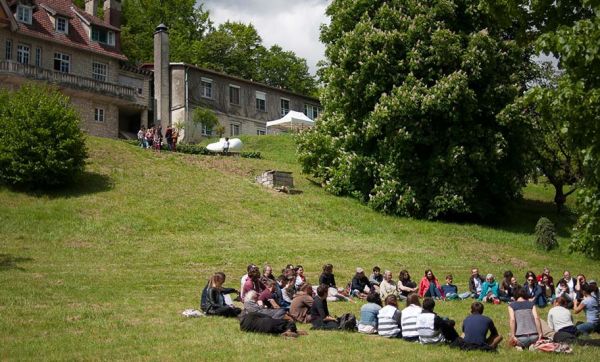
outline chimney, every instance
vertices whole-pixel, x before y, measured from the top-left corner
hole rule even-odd
[[[121,26],[121,11],[122,7],[121,0],[104,0],[103,6],[104,18],[104,22],[118,28],[122,27]]]
[[[160,125],[165,129],[171,124],[170,117],[170,78],[169,55],[169,46],[168,29],[164,24],[160,24],[155,30],[154,35],[154,94],[156,107],[154,111],[156,120],[154,125]]]
[[[98,4],[98,0],[85,0],[85,12],[93,16],[97,16]]]

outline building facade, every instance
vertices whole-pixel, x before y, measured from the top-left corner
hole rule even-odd
[[[233,137],[244,134],[251,135],[266,135],[266,123],[281,118],[291,110],[303,112],[311,119],[316,119],[321,111],[318,99],[289,91],[188,64],[169,62],[168,30],[163,24],[156,28],[154,43],[155,50],[154,64],[145,66],[154,70],[154,90],[156,122],[161,124],[164,130],[168,125],[184,124],[183,140],[193,142],[202,137],[214,136],[215,132],[202,125],[196,126],[190,121],[195,108],[202,107],[213,110],[216,114],[220,124],[225,128],[225,136]]]
[[[127,58],[123,54],[120,46],[121,0],[104,0],[103,5],[104,18],[97,17],[100,4],[98,0],[86,0],[84,9],[80,9],[70,0],[0,0],[0,87],[16,89],[27,82],[51,83],[70,98],[71,102],[80,114],[82,121],[81,127],[91,135],[115,138],[136,132],[142,125],[146,126],[152,106],[152,99],[150,83],[152,74],[147,71],[126,65]]]

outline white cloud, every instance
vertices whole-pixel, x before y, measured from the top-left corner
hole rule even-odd
[[[321,24],[328,22],[325,12],[330,0],[235,0],[204,0],[204,8],[210,11],[212,21],[216,24],[221,24],[228,20],[253,24],[263,40],[263,44],[268,47],[275,44],[280,45],[283,49],[293,51],[296,55],[306,59],[312,74],[316,73],[316,63],[324,58],[324,45],[319,41],[320,29]]]

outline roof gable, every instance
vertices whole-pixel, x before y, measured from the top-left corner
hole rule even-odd
[[[18,25],[12,13],[6,0],[0,0],[0,28],[5,27],[9,27],[13,31],[17,30],[18,26]]]

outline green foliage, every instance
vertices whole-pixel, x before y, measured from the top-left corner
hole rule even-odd
[[[386,213],[433,219],[473,215],[486,218],[502,210],[510,200],[517,198],[525,181],[526,165],[521,147],[524,122],[501,122],[495,116],[522,91],[530,73],[528,59],[530,52],[513,39],[523,31],[515,17],[504,23],[497,22],[478,1],[430,1],[400,0],[383,2],[345,1],[332,1],[327,11],[332,23],[322,29],[321,39],[326,45],[327,66],[320,71],[325,87],[320,96],[325,109],[314,131],[302,134],[299,139],[299,157],[304,170],[321,179],[328,190],[338,195],[351,195]]]
[[[191,122],[194,124],[194,131],[198,126],[204,125],[208,129],[212,130],[219,124],[218,119],[214,111],[210,110],[209,108],[198,107],[193,110]]]
[[[0,182],[10,185],[32,188],[47,188],[59,186],[69,183],[84,170],[86,155],[84,135],[79,128],[79,116],[70,104],[69,99],[53,88],[30,85],[25,85],[14,93],[0,92]]]
[[[554,224],[547,218],[541,217],[538,221],[535,227],[536,241],[536,245],[547,251],[552,249],[558,247],[558,243],[556,239],[556,232]]]
[[[579,217],[575,230],[574,238],[570,246],[571,250],[584,252],[591,257],[600,258],[600,50],[600,2],[590,0],[582,2],[592,14],[568,26],[562,26],[541,36],[537,43],[539,50],[556,55],[560,60],[559,66],[563,72],[555,87],[551,88],[536,87],[527,95],[528,99],[545,113],[561,121],[561,133],[565,134],[574,149],[580,150],[583,163],[583,177],[581,181],[581,188],[578,192],[578,209]]]
[[[213,155],[214,153],[209,151],[206,147],[196,145],[192,144],[183,144],[179,143],[181,144],[177,144],[177,152],[182,153],[190,154],[203,155]]]
[[[241,152],[240,155],[242,158],[246,158],[261,159],[262,157],[261,153],[257,151],[250,151],[248,152]]]
[[[171,62],[185,62],[212,69],[243,78],[265,83],[272,86],[281,87],[303,94],[316,94],[316,81],[309,73],[305,59],[297,57],[292,51],[285,51],[277,45],[267,49],[262,45],[262,40],[254,25],[228,21],[214,28],[208,12],[204,10],[202,4],[197,5],[195,0],[175,0],[166,2],[158,0],[129,0],[123,3],[123,24],[121,38],[123,51],[133,63],[153,62],[153,33],[158,24],[163,23],[168,26],[171,52],[170,57]]]
[[[539,77],[534,80],[535,87],[523,97],[519,97],[515,102],[504,109],[500,117],[508,122],[508,119],[528,124],[526,141],[528,146],[526,149],[530,158],[531,170],[534,177],[541,171],[548,181],[555,189],[555,195],[554,200],[560,212],[568,196],[577,189],[573,188],[566,193],[563,188],[569,185],[573,186],[583,178],[583,160],[581,151],[572,141],[568,134],[562,131],[569,121],[559,112],[555,112],[553,104],[555,100],[547,96],[546,92],[553,92],[557,85],[560,78],[555,72],[550,63],[538,66]]]

